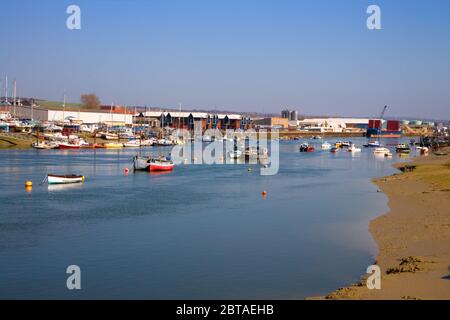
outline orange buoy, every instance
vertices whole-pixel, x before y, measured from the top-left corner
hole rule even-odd
[[[266,190],[262,191],[262,196],[265,197],[267,196],[267,192],[265,191]]]

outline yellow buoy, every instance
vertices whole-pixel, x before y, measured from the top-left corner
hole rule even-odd
[[[33,186],[33,185],[32,181],[28,180],[25,182],[25,187],[29,187],[28,188]]]
[[[85,181],[85,176],[83,174],[82,179],[83,184]]]

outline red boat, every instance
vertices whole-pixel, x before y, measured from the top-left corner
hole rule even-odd
[[[163,171],[171,171],[174,169],[174,165],[172,161],[165,158],[164,157],[158,158],[141,157],[135,156],[133,160],[134,162],[134,169],[137,170],[144,170],[152,172]]]
[[[60,143],[59,145],[59,149],[80,149],[81,145],[77,144],[65,143]]]
[[[172,171],[174,167],[174,165],[172,161],[164,159],[152,159],[149,163],[149,170],[150,172],[161,171]]]

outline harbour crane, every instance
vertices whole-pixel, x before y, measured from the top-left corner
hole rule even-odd
[[[379,127],[377,131],[378,139],[380,138],[382,129],[383,119],[383,118],[388,107],[386,104],[383,108],[383,109],[380,115],[380,122]]]
[[[385,105],[382,111],[380,116],[380,120],[383,120],[384,115],[388,107],[389,106]]]

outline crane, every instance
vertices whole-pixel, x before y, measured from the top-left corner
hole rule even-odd
[[[385,105],[382,111],[380,116],[380,120],[383,120],[384,115],[388,107],[389,106]]]

